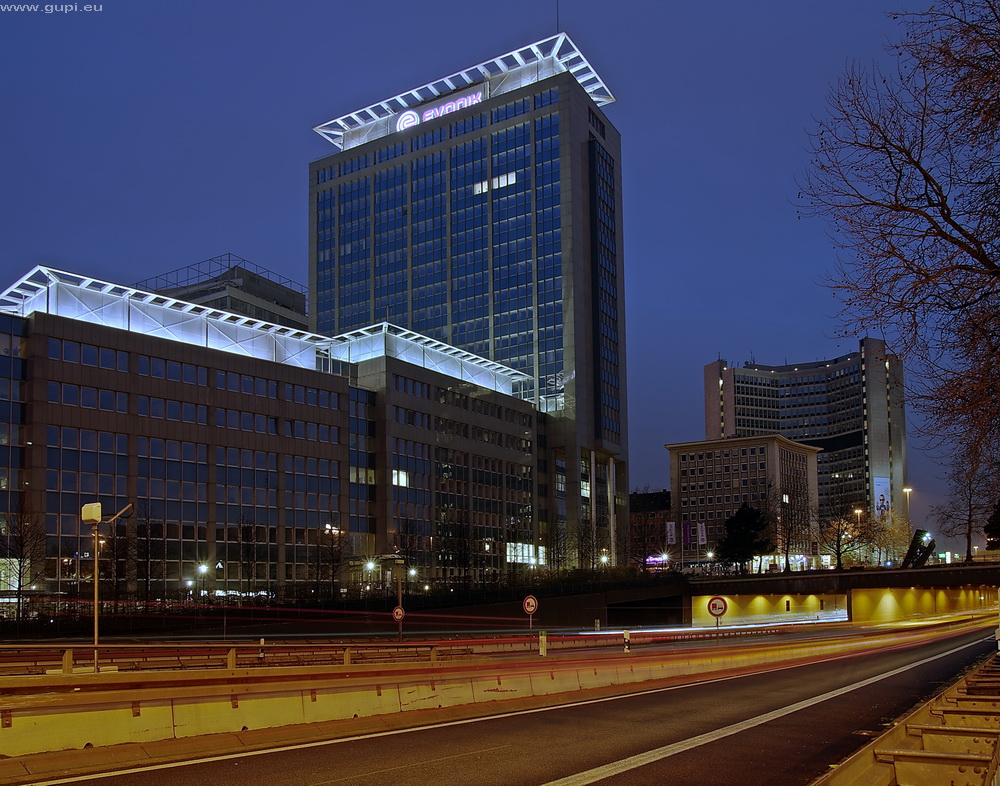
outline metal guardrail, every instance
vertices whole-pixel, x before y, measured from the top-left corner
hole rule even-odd
[[[265,640],[230,641],[197,643],[156,643],[100,644],[98,650],[100,672],[239,668],[379,664],[426,662],[435,663],[439,660],[522,651],[538,651],[538,637],[521,635],[496,638],[465,638],[446,641],[391,643],[336,642]],[[81,642],[68,644],[0,644],[0,677],[37,674],[94,672],[94,646]],[[630,642],[635,646],[675,643],[682,644],[722,639],[747,639],[787,632],[775,626],[749,629],[719,631],[703,629],[666,633],[633,630]],[[614,646],[621,641],[621,633],[586,634],[549,634],[547,645],[550,650]]]
[[[442,644],[344,644],[336,645],[309,643],[266,642],[262,638],[259,642],[186,644],[101,644],[98,652],[99,672],[203,669],[208,668],[228,669],[261,667],[375,664],[380,663],[434,662],[471,655],[472,648]],[[37,645],[0,645],[0,676],[94,672],[95,647],[81,643],[67,646]]]
[[[987,663],[905,718],[901,722],[825,775],[813,782],[812,786],[894,786],[908,784],[924,786],[1000,786],[1000,656],[994,655]]]

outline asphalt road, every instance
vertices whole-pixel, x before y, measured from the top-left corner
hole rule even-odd
[[[97,782],[121,786],[186,783],[242,786],[304,784],[420,786],[446,784],[514,786],[548,784],[676,784],[765,786],[807,784],[881,731],[895,719],[941,690],[962,669],[996,648],[981,632],[896,651],[829,661],[769,672],[495,717],[236,756],[100,777]]]

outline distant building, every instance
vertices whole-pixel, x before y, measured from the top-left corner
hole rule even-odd
[[[562,32],[338,117],[314,128],[338,149],[310,166],[309,268],[311,323],[316,333],[341,334],[385,320],[506,365],[526,375],[514,391],[546,414],[548,439],[535,482],[546,493],[539,535],[552,543],[569,544],[569,563],[592,567],[600,554],[615,559],[628,518],[627,413],[621,139],[604,109],[615,97],[569,36]]]
[[[645,570],[658,570],[666,568],[670,561],[670,544],[668,528],[673,520],[671,506],[671,492],[665,489],[657,492],[634,492],[629,495],[630,520],[629,543],[629,560]]]
[[[904,489],[907,485],[905,404],[902,362],[886,351],[883,340],[863,338],[857,352],[828,360],[777,366],[748,363],[735,368],[722,359],[707,365],[704,372],[706,439],[776,434],[822,450],[818,457],[819,499],[824,512],[840,516],[861,507],[874,517],[886,518],[891,510],[905,511]]]
[[[766,562],[777,562],[787,542],[796,567],[800,569],[819,564],[817,521],[818,498],[817,483],[817,449],[773,434],[769,435],[670,444],[665,446],[670,455],[671,501],[677,532],[669,548],[679,562],[699,562],[710,559],[725,531],[725,523],[744,503],[760,510],[771,520],[771,538],[777,549]]]
[[[306,287],[233,254],[224,254],[146,280],[133,285],[138,289],[155,292],[185,301],[290,327],[308,329]]]

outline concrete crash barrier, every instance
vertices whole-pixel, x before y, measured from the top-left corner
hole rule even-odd
[[[818,656],[856,654],[923,640],[927,632],[894,630],[881,634],[856,635],[849,639],[790,643],[768,642],[730,648],[699,647],[673,651],[581,652],[543,658],[532,656],[389,664],[328,663],[322,666],[280,666],[86,674],[75,672],[0,678],[0,752],[8,758],[38,753],[314,723],[503,700],[565,694],[584,689],[690,677],[711,672],[749,670],[812,660]],[[954,636],[984,626],[984,622],[967,622],[950,628]],[[967,715],[979,707],[958,707]]]
[[[952,786],[992,786],[1000,782],[1000,661],[996,655],[984,665],[912,713],[891,729],[816,781],[812,786],[891,786],[948,784]]]

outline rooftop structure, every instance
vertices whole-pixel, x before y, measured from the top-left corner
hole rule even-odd
[[[514,384],[526,376],[501,364],[387,323],[333,337],[315,334],[149,292],[39,265],[0,293],[0,311],[24,317],[41,312],[245,356],[311,369],[338,371],[343,364],[361,362],[380,355],[392,357],[493,390],[510,393]]]
[[[598,107],[613,102],[615,98],[599,76],[566,33],[559,34],[525,46],[316,126],[314,130],[340,149],[344,150],[419,123],[424,119],[435,118],[478,103],[486,97],[480,92],[469,95],[451,95],[501,76],[505,79],[494,81],[490,92],[492,96],[500,95],[557,73],[567,71],[573,75]],[[443,97],[452,97],[452,101],[424,108],[420,116],[412,112],[413,108]]]

